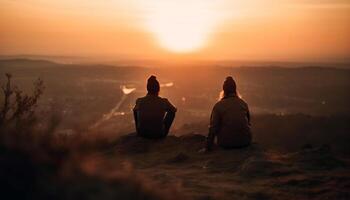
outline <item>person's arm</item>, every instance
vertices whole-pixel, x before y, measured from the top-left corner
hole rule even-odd
[[[137,111],[135,110],[133,110],[134,119],[135,125],[136,131],[137,129],[138,119],[137,115]]]
[[[247,106],[248,110],[247,108],[247,114],[248,124],[251,125],[251,117],[250,112],[248,107]]]
[[[209,133],[207,139],[206,149],[207,151],[211,151],[214,143],[215,138],[220,128],[220,124],[221,118],[216,105],[214,107],[211,114],[209,129]]]
[[[166,135],[168,134],[173,121],[175,117],[175,114],[177,110],[175,106],[174,106],[166,99],[164,99],[165,105],[166,114],[164,118],[165,134]]]
[[[251,125],[251,117],[248,105],[245,101],[244,103],[247,114],[247,120],[249,125]]]
[[[138,113],[139,105],[139,101],[137,98],[135,105],[133,109],[134,120],[135,124],[136,132],[138,132],[138,115],[137,117]]]
[[[175,113],[176,113],[177,109],[174,105],[172,105],[168,99],[164,98],[165,106],[165,108],[166,112]]]

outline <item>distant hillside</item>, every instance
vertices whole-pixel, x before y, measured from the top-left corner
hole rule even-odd
[[[128,72],[132,73],[141,69],[140,67],[128,67],[128,68],[109,65],[97,64],[63,64],[50,61],[46,60],[18,59],[7,59],[3,60],[0,60],[0,73],[11,73],[16,76],[27,77],[37,77],[39,76],[46,79],[61,77],[62,78],[73,77],[71,78],[88,77],[95,77],[104,78],[111,77],[118,78],[121,74],[128,73]]]
[[[68,105],[67,101],[72,102],[68,110],[75,110],[78,105],[87,105],[82,110],[88,117],[91,112],[102,114],[100,108],[105,112],[116,104],[123,94],[120,88],[126,85],[137,88],[136,92],[125,102],[123,111],[129,111],[137,96],[146,94],[145,87],[147,78],[152,74],[156,75],[161,83],[172,83],[172,87],[162,89],[161,95],[167,97],[185,113],[184,120],[177,120],[187,122],[187,118],[196,119],[200,116],[206,117],[213,105],[217,100],[222,87],[222,82],[226,76],[233,76],[237,82],[239,92],[248,103],[253,113],[303,113],[315,115],[324,115],[344,113],[349,113],[350,92],[350,69],[345,69],[330,67],[308,66],[295,68],[279,66],[249,67],[226,67],[215,65],[207,66],[145,67],[130,66],[130,67],[99,64],[62,64],[44,60],[18,59],[8,59],[0,61],[0,81],[4,79],[4,73],[10,73],[14,75],[14,82],[26,90],[30,92],[32,81],[39,77],[43,79],[47,87],[44,100],[60,99],[64,105]]]
[[[35,60],[23,58],[17,58],[15,59],[1,59],[0,62],[0,67],[41,67],[50,67],[60,65],[56,63],[51,61],[45,60]]]

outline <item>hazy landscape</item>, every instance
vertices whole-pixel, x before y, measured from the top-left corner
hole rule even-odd
[[[175,129],[185,124],[201,121],[207,121],[213,105],[218,100],[223,78],[228,75],[232,75],[237,81],[240,95],[250,104],[250,110],[254,115],[267,114],[285,115],[290,114],[302,114],[318,116],[347,115],[350,110],[348,103],[350,99],[349,91],[350,87],[350,70],[342,68],[321,67],[313,66],[303,66],[296,68],[291,68],[279,66],[219,67],[214,66],[172,67],[139,67],[135,66],[123,67],[109,65],[87,64],[63,64],[42,60],[15,59],[0,61],[2,80],[5,80],[4,73],[11,73],[17,86],[30,93],[32,82],[39,77],[45,82],[46,89],[39,105],[43,111],[52,107],[56,108],[58,114],[63,116],[62,125],[68,128],[78,127],[82,122],[85,126],[99,120],[104,114],[108,114],[120,102],[119,108],[115,111],[114,115],[102,128],[107,126],[113,129],[121,130],[122,126],[132,122],[131,111],[137,97],[146,95],[146,80],[149,75],[154,74],[158,76],[162,86],[161,96],[165,96],[175,104],[180,111],[175,123]],[[129,94],[123,94],[123,89],[136,89]],[[122,124],[117,124],[122,120]]]
[[[0,200],[11,200],[113,200],[296,200],[350,200],[350,0],[101,0],[0,0]]]
[[[74,199],[78,198],[89,199],[244,199],[346,199],[350,198],[349,154],[350,108],[350,70],[346,68],[311,66],[287,67],[282,65],[278,66],[203,66],[154,67],[122,66],[95,64],[62,64],[47,60],[15,59],[2,59],[0,63],[1,84],[5,86],[6,80],[5,72],[12,74],[12,83],[29,95],[33,91],[33,83],[38,77],[42,79],[45,87],[35,109],[35,122],[19,129],[1,128],[1,160],[2,194],[11,199]],[[254,144],[246,149],[225,151],[218,148],[213,152],[204,154],[197,152],[204,146],[212,107],[219,97],[223,79],[230,74],[237,80],[240,95],[249,103],[252,114]],[[161,96],[165,96],[178,107],[177,116],[169,137],[160,141],[151,141],[133,136],[134,126],[131,111],[136,98],[146,94],[145,86],[147,77],[154,73],[161,82]]]

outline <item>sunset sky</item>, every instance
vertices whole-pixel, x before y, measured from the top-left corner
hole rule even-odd
[[[286,61],[350,61],[350,0],[344,0],[173,0],[25,0],[0,0],[0,55],[16,55],[20,54],[107,57],[134,59],[174,59],[178,58],[206,60],[263,60]]]

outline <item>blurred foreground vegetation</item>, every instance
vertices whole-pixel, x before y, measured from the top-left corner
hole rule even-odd
[[[163,141],[152,141],[141,139],[127,133],[123,136],[110,132],[87,129],[70,134],[60,134],[57,130],[61,120],[54,109],[44,115],[37,111],[39,100],[44,91],[44,82],[39,79],[34,82],[32,93],[27,94],[12,84],[9,73],[2,89],[0,132],[0,191],[3,199],[184,199],[188,198],[203,199],[280,199],[310,198],[347,199],[350,194],[345,190],[350,181],[350,177],[347,176],[350,151],[348,147],[350,124],[350,117],[346,115],[314,116],[302,114],[265,114],[253,116],[253,129],[255,144],[247,150],[225,151],[218,149],[211,154],[202,155],[197,152],[203,147],[207,130],[207,122],[186,123],[172,132],[178,136],[171,136]]]

